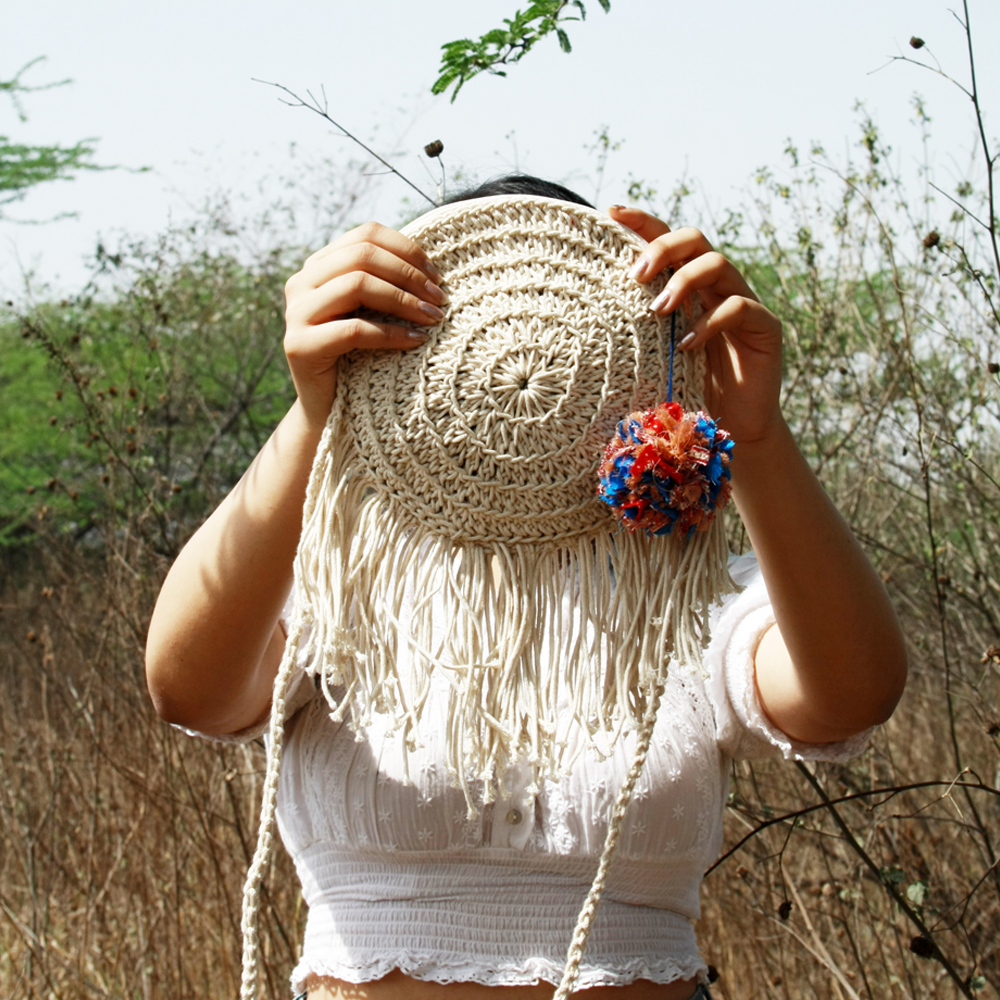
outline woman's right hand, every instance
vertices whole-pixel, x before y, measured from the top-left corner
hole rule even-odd
[[[427,335],[419,328],[437,323],[443,316],[440,306],[447,300],[438,283],[441,277],[418,244],[395,231],[373,222],[353,229],[308,258],[300,271],[287,280],[284,348],[300,405],[310,425],[323,428],[334,399],[336,359],[354,349],[406,349],[422,345]],[[362,307],[396,318],[402,322],[379,322],[355,314]]]

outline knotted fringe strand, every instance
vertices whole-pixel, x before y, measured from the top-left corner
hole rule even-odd
[[[275,683],[269,730],[269,741],[257,844],[244,888],[242,907],[241,927],[243,938],[242,973],[240,1000],[256,1000],[258,972],[260,889],[264,872],[269,862],[273,837],[275,810],[283,747],[286,709],[286,698],[296,662],[298,647],[305,627],[301,615],[296,615],[289,633],[284,654]]]
[[[581,908],[568,951],[562,979],[552,1000],[566,1000],[574,988],[579,975],[580,966],[599,903],[603,894],[611,864],[618,842],[627,809],[631,801],[635,786],[642,772],[650,744],[664,686],[663,678],[650,682],[644,715],[638,732],[633,760],[625,781],[620,789],[613,808],[604,845],[594,880]]]

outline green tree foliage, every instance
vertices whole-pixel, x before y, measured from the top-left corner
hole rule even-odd
[[[16,142],[6,135],[0,135],[0,219],[4,218],[3,207],[22,199],[28,190],[42,183],[62,179],[70,179],[81,170],[103,169],[90,161],[95,149],[95,139],[85,139],[70,145],[30,145]],[[0,80],[0,91],[10,98],[17,117],[23,123],[27,118],[20,96],[24,94],[67,84],[68,80],[39,85],[28,85],[23,81],[24,74],[42,59],[38,58],[23,66],[10,80]]]
[[[500,67],[519,62],[541,39],[554,32],[563,52],[569,53],[573,49],[564,26],[567,22],[585,20],[586,12],[584,0],[538,0],[523,11],[517,10],[512,18],[504,20],[504,27],[491,30],[477,39],[461,39],[444,44],[439,76],[432,87],[432,93],[441,94],[454,84],[451,99],[453,103],[464,84],[483,71],[505,77],[506,71]],[[605,12],[610,11],[610,0],[597,0]]]
[[[0,546],[30,542],[41,534],[97,540],[103,532],[127,525],[161,553],[173,553],[179,540],[231,488],[291,402],[291,390],[281,351],[283,320],[282,282],[289,266],[280,253],[248,267],[230,255],[190,249],[174,233],[155,246],[133,246],[126,256],[99,251],[99,260],[115,288],[98,296],[92,286],[73,299],[44,304],[0,328]]]

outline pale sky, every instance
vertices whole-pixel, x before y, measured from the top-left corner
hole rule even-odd
[[[587,22],[569,27],[574,53],[564,56],[548,38],[504,79],[482,76],[469,83],[454,105],[430,95],[441,43],[493,29],[518,6],[517,0],[432,0],[428,2],[316,0],[173,0],[168,5],[124,0],[1,0],[0,80],[37,55],[48,59],[25,77],[30,84],[71,77],[73,85],[24,97],[30,121],[21,126],[7,103],[0,100],[0,133],[31,144],[98,138],[98,163],[151,168],[146,174],[112,170],[38,188],[8,214],[35,221],[73,210],[78,217],[37,226],[0,221],[0,291],[15,295],[26,269],[57,290],[72,290],[86,279],[84,259],[100,238],[112,246],[126,235],[150,235],[191,217],[204,198],[224,192],[243,193],[248,214],[277,190],[277,180],[326,155],[344,163],[358,152],[309,112],[287,108],[251,77],[276,81],[300,92],[325,86],[331,114],[380,149],[397,153],[396,166],[434,193],[420,150],[427,141],[442,139],[447,168],[483,178],[516,168],[568,182],[593,199],[594,158],[585,148],[604,124],[623,146],[610,160],[599,200],[602,205],[623,200],[630,173],[668,190],[683,175],[698,185],[700,204],[713,212],[738,204],[760,166],[779,167],[788,138],[805,148],[815,139],[842,159],[858,139],[856,102],[862,100],[894,147],[900,169],[912,173],[921,154],[912,122],[912,96],[921,93],[933,120],[932,166],[939,184],[948,189],[965,173],[975,135],[970,103],[941,79],[901,63],[882,68],[892,54],[911,54],[908,38],[919,34],[947,70],[967,80],[964,38],[943,0],[704,0],[700,2],[613,0],[610,15],[590,0]],[[981,94],[993,138],[1000,109],[1000,2],[971,0]],[[389,177],[380,181],[368,210],[389,223],[398,221],[408,189]]]

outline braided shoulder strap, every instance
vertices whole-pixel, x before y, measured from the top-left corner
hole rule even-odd
[[[637,740],[632,762],[625,781],[620,789],[613,808],[604,845],[594,880],[581,908],[570,942],[562,979],[552,1000],[566,1000],[575,987],[579,974],[580,966],[599,903],[604,891],[612,860],[615,853],[626,813],[645,763],[653,732],[664,686],[662,679],[656,679],[650,686],[647,697],[647,706],[637,733]]]

